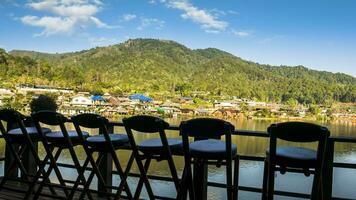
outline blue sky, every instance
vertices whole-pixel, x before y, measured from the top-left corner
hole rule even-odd
[[[303,65],[309,68],[334,72],[342,72],[356,76],[356,1],[352,0],[233,0],[137,0],[0,0],[0,47],[7,50],[20,49],[47,52],[68,52],[119,43],[131,38],[153,38],[174,40],[194,49],[199,48],[215,47],[229,52],[244,59],[266,64],[279,65]]]

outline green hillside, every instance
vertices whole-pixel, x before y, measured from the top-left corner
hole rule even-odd
[[[211,96],[237,96],[243,98],[254,98],[258,100],[278,102],[285,102],[289,100],[297,100],[301,103],[324,103],[333,101],[348,102],[356,102],[356,78],[345,74],[325,72],[313,70],[300,66],[295,67],[262,65],[244,60],[226,52],[213,48],[192,50],[173,41],[148,39],[133,39],[120,44],[65,54],[52,54],[24,51],[0,52],[0,66],[1,84],[8,86],[20,83],[42,84],[69,87],[79,90],[100,91],[120,94],[121,93],[143,92],[155,96],[190,95],[196,91],[203,92]]]

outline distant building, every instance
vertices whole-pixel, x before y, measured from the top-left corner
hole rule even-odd
[[[266,102],[262,102],[248,101],[247,103],[249,107],[266,107],[267,103]]]
[[[85,107],[93,105],[93,101],[88,97],[82,96],[77,96],[73,98],[70,103],[71,106],[83,106]]]
[[[16,86],[17,93],[26,94],[29,92],[31,92],[35,94],[52,93],[73,93],[74,91],[68,88],[52,87],[53,86],[41,85],[40,85],[22,84],[20,84]]]
[[[194,102],[192,97],[182,97],[178,100],[180,100],[180,103],[191,104],[195,103]]]
[[[213,105],[215,106],[213,107],[218,108],[233,108],[237,106],[235,103],[229,102],[221,102]]]

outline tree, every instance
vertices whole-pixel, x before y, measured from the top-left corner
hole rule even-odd
[[[30,106],[31,112],[37,112],[43,110],[45,110],[56,111],[58,107],[55,101],[52,97],[44,95],[41,95],[31,101]]]

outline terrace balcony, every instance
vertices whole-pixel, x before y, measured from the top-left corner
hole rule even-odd
[[[345,145],[351,148],[356,141],[356,137],[335,136],[331,136],[328,141],[327,146],[326,166],[323,172],[323,191],[324,195],[323,199],[356,199],[356,193],[353,189],[354,181],[356,177],[356,163],[351,159],[341,162],[341,159],[334,155],[339,153],[336,149],[341,145]],[[268,136],[266,132],[262,131],[258,131],[236,130],[233,134],[237,142],[240,152],[241,157],[239,187],[239,199],[260,199],[263,173],[263,154],[250,155],[261,146],[266,146]],[[284,175],[277,175],[276,182],[275,199],[310,199],[311,177],[305,179],[303,174],[298,174],[291,172]],[[176,194],[174,190],[170,190],[169,187],[174,187],[173,183],[167,184],[165,181],[173,182],[171,178],[161,177],[167,174],[167,167],[154,163],[152,169],[149,174],[149,179],[155,179],[152,183],[156,197],[168,196],[174,199]],[[200,187],[201,191],[197,192],[202,199],[226,199],[224,189],[209,187],[207,195],[204,187]],[[224,170],[209,169],[209,176],[206,180],[204,176],[200,177],[207,186],[219,186],[219,184],[212,183],[212,181],[224,182]],[[101,165],[101,170],[107,180],[111,181],[113,185],[118,183],[117,171],[114,171],[112,167],[108,165]],[[74,173],[75,175],[74,165],[69,163],[64,158],[58,162],[64,177],[69,177]],[[0,190],[0,199],[22,199],[24,194],[7,190]],[[138,171],[135,166],[131,171],[128,181],[131,187],[135,188],[139,175]],[[122,122],[110,122],[110,131],[124,131]],[[178,136],[178,126],[171,124],[168,134],[171,136]],[[181,174],[183,167],[183,162],[182,158],[176,157],[178,174]],[[1,170],[3,171],[4,167],[10,158],[6,152],[1,159]],[[125,152],[119,153],[119,157],[126,163],[129,153]],[[100,184],[96,184],[90,189],[94,190],[102,190]],[[9,183],[13,187],[18,188],[22,187],[22,185]],[[2,152],[5,152],[5,144],[2,140]],[[143,198],[148,198],[145,193],[143,191]],[[104,198],[99,196],[93,196],[98,199]],[[39,150],[40,154],[44,154],[40,148]],[[43,199],[51,199],[44,196]],[[253,138],[253,143],[249,142]],[[28,163],[32,163],[29,159]]]

